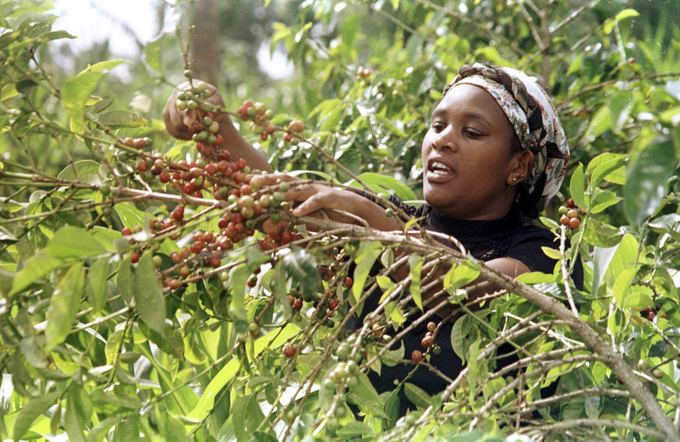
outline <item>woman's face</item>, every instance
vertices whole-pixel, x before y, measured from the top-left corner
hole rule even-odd
[[[513,130],[505,114],[492,97],[483,89],[474,85],[465,84],[452,87],[431,114],[431,125],[422,143],[422,157],[424,172],[424,197],[428,203],[448,216],[461,219],[476,220],[498,219],[506,215],[515,196],[516,188],[512,180],[520,155],[512,152]]]

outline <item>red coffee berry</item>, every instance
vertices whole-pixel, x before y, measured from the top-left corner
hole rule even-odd
[[[170,174],[166,171],[162,171],[159,176],[159,181],[162,183],[167,183],[169,182],[171,178]]]
[[[411,354],[411,358],[412,362],[416,363],[416,364],[423,360],[423,353],[419,350],[413,350]]]
[[[560,223],[565,226],[569,226],[569,222],[570,218],[566,215],[562,215],[560,218]]]
[[[184,214],[184,206],[178,206],[171,212],[171,216],[175,221],[180,222],[183,220]]]
[[[328,308],[331,310],[335,310],[338,308],[339,304],[340,303],[338,299],[332,299],[329,301]]]
[[[283,138],[283,139],[285,142],[289,142],[293,141],[294,137],[293,134],[289,133],[286,133]]]
[[[190,273],[190,268],[187,266],[185,265],[181,267],[179,271],[180,276],[184,278],[188,277]]]
[[[577,229],[580,225],[580,219],[576,217],[574,217],[569,220],[569,227],[574,230]]]
[[[140,253],[138,252],[133,252],[130,258],[132,263],[136,263],[139,261],[140,257]]]
[[[121,234],[124,236],[128,236],[132,235],[133,232],[131,228],[127,227],[125,227],[121,230]]]
[[[204,243],[201,241],[195,241],[190,247],[191,252],[195,253],[193,254],[197,254],[200,253],[205,247],[205,243]]]
[[[575,207],[575,203],[573,199],[572,198],[568,198],[566,201],[566,205],[570,208],[574,208]]]
[[[303,305],[303,300],[300,298],[296,298],[294,302],[293,307],[296,310],[301,310],[301,309]]]
[[[297,353],[297,347],[294,346],[290,344],[287,344],[284,348],[283,353],[285,357],[289,358],[293,358]]]
[[[304,123],[300,120],[294,120],[289,123],[288,127],[288,131],[294,133],[298,133],[303,131],[304,129]]]
[[[426,349],[430,347],[434,344],[434,337],[431,335],[427,335],[429,336],[425,336],[421,341],[421,345]]]
[[[346,276],[343,280],[343,284],[345,287],[349,288],[351,287],[353,283],[353,279],[349,276]]]
[[[138,172],[146,172],[148,169],[148,165],[146,161],[147,160],[141,159],[137,162],[136,168]]]
[[[214,175],[217,171],[217,166],[211,163],[209,164],[207,164],[204,169],[207,175],[208,174],[210,176]]]

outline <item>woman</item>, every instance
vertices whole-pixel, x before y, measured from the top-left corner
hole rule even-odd
[[[495,270],[514,277],[529,271],[552,272],[555,263],[542,252],[541,247],[555,247],[553,234],[530,223],[558,191],[566,171],[569,155],[569,148],[556,111],[547,94],[534,78],[514,69],[477,63],[461,67],[457,77],[445,88],[443,97],[432,113],[430,126],[422,143],[423,191],[426,204],[420,207],[407,206],[392,198],[410,215],[422,218],[425,227],[457,238],[473,256]],[[376,229],[399,230],[400,223],[387,215],[381,206],[353,192],[320,184],[312,184],[289,189],[287,197],[299,203],[292,212],[294,216],[305,216],[322,209],[339,209],[356,215]],[[222,134],[233,156],[245,158],[253,167],[271,171],[262,154],[247,144],[225,115]],[[449,378],[455,378],[463,365],[450,346],[451,322],[444,324],[437,334],[436,342],[443,350],[429,361]],[[176,111],[174,95],[166,108],[165,121],[170,133],[181,138],[188,138],[187,126],[192,116]],[[412,364],[384,368],[380,377],[372,373],[374,385],[381,392],[393,389],[395,380],[404,379],[412,369]],[[440,392],[446,385],[445,378],[434,376],[424,368],[418,368],[409,380],[430,393]],[[420,340],[426,331],[424,325],[403,337],[407,355],[420,347]],[[372,311],[377,304],[377,299],[369,299],[364,311]],[[573,279],[580,285],[582,276],[578,267]],[[402,413],[407,405],[402,399]]]

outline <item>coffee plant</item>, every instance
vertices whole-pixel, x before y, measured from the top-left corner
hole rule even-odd
[[[676,31],[671,20],[674,4],[618,1],[528,1],[302,2],[294,19],[274,26],[270,43],[283,47],[299,72],[276,92],[256,87],[239,67],[250,97],[224,91],[227,105],[216,104],[216,89],[194,77],[187,53],[191,31],[164,35],[144,48],[144,61],[131,68],[139,81],[136,102],[110,71],[125,61],[95,59],[72,75],[55,63],[49,45],[74,36],[54,28],[49,4],[11,0],[0,2],[0,369],[0,434],[3,439],[132,440],[456,440],[680,440],[680,191],[680,102]],[[532,272],[511,280],[473,259],[455,240],[424,230],[386,197],[394,194],[406,202],[420,200],[419,146],[429,112],[460,65],[477,59],[513,66],[542,74],[558,106],[574,155],[562,194],[539,218],[560,246],[544,252],[558,262],[552,274]],[[313,182],[331,183],[369,197],[402,223],[400,231],[380,232],[345,214],[329,211],[320,217],[294,218],[287,192]],[[405,377],[390,391],[378,393],[368,376],[399,363],[427,370],[448,384],[443,392],[432,396]],[[222,132],[226,114],[282,174],[264,173],[233,154]],[[172,105],[190,115],[190,141],[176,141],[164,131],[160,109],[180,82],[185,82]],[[453,351],[466,365],[454,380],[437,370],[435,360],[444,351]],[[407,349],[400,338],[411,330],[423,330],[420,345]],[[486,284],[502,288],[468,300],[468,288]],[[584,287],[576,287],[569,277],[579,261],[584,265]],[[370,297],[380,298],[376,310],[364,309]],[[184,67],[172,66],[170,58],[183,58]],[[140,95],[153,104],[139,107]],[[400,414],[403,399],[411,410]]]

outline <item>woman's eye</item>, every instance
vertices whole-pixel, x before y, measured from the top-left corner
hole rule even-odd
[[[433,122],[431,125],[432,129],[436,131],[434,132],[439,132],[443,130],[445,128],[445,124],[441,122]]]
[[[471,138],[478,138],[482,136],[483,135],[479,132],[478,132],[475,130],[467,128],[464,128],[463,131],[464,135],[465,135]]]

